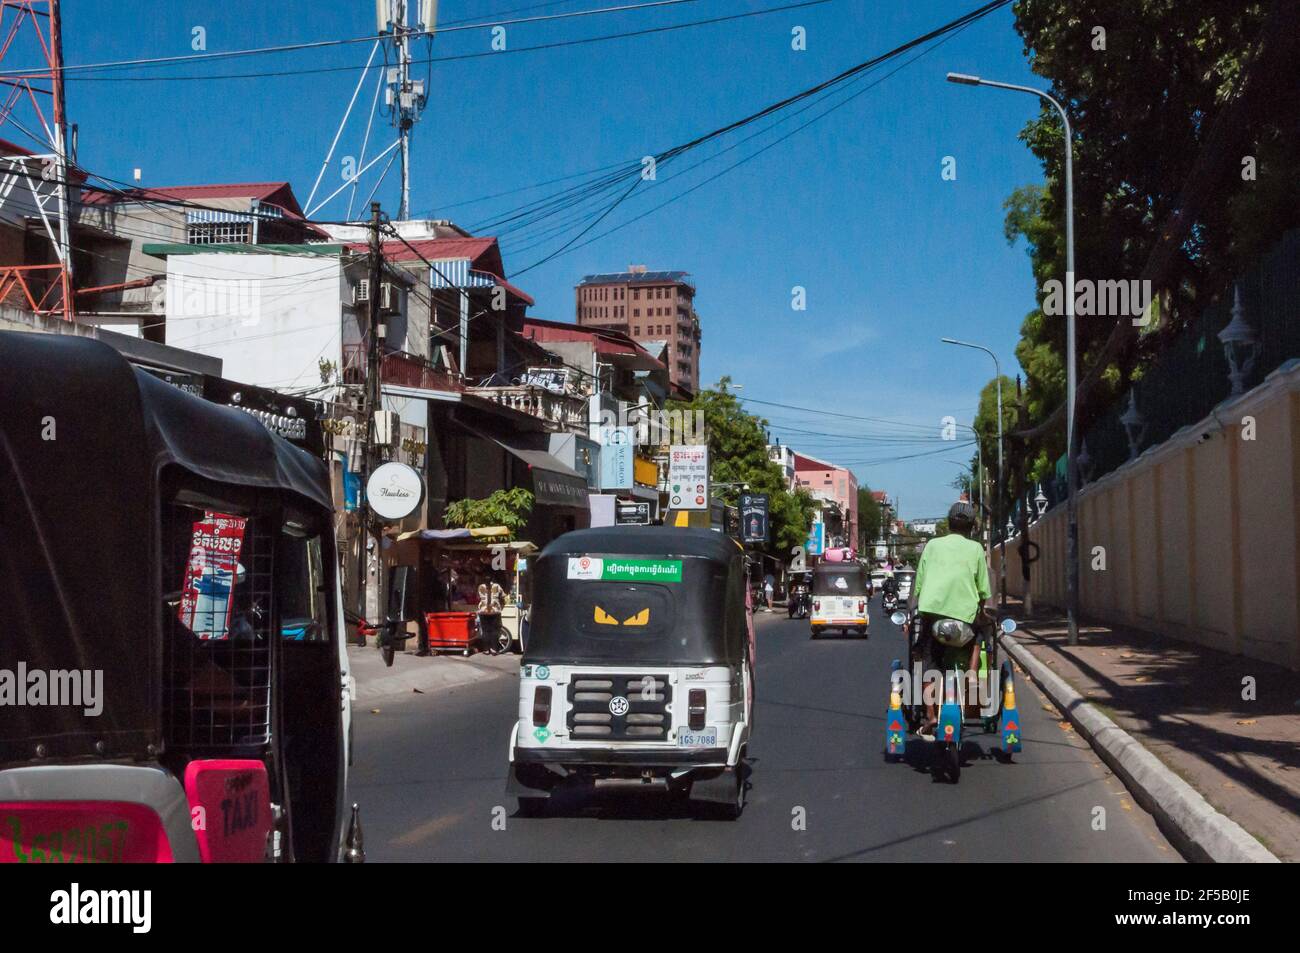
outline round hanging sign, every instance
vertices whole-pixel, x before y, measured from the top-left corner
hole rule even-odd
[[[366,489],[367,501],[372,511],[381,518],[391,520],[400,520],[417,510],[423,500],[424,486],[418,471],[405,464],[390,461],[377,467],[368,480]]]

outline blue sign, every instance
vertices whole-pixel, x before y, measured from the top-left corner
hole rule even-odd
[[[633,486],[635,440],[633,427],[601,427],[599,432],[600,440],[600,487],[602,491],[629,489]]]
[[[360,474],[354,473],[349,470],[348,456],[344,453],[342,462],[343,474],[343,491],[345,511],[352,511],[357,509],[360,504],[361,490],[361,483]]]
[[[824,553],[825,545],[825,524],[821,522],[815,522],[812,526],[805,545],[805,556],[820,556]]]

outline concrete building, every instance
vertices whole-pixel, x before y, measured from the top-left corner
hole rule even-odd
[[[693,394],[699,387],[699,357],[701,334],[699,317],[694,307],[695,289],[683,271],[648,271],[644,265],[633,265],[626,272],[586,275],[575,287],[576,320],[579,325],[620,331],[646,346],[652,352],[657,352],[661,344],[666,347],[671,383]]]
[[[797,485],[806,489],[814,496],[834,505],[840,515],[841,529],[837,535],[840,541],[828,539],[827,546],[856,546],[859,518],[857,498],[858,485],[855,475],[847,469],[795,451],[794,460]]]

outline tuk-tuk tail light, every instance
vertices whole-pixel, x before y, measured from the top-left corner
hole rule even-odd
[[[543,726],[549,723],[551,714],[552,690],[551,686],[536,686],[534,694],[532,719],[535,726]]]
[[[688,695],[688,722],[690,730],[702,730],[706,725],[707,702],[707,692],[702,689],[691,689]]]

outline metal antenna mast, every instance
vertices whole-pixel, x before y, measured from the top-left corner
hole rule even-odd
[[[6,204],[20,205],[21,200],[10,194],[14,185],[30,193],[31,202],[53,244],[58,264],[53,266],[17,266],[3,269],[0,283],[6,291],[15,286],[21,287],[34,311],[59,311],[70,321],[72,313],[70,236],[69,219],[71,204],[69,140],[64,93],[61,21],[59,0],[0,0],[0,65],[7,58],[35,50],[45,65],[43,69],[9,77],[0,88],[0,126],[11,123],[27,136],[41,140],[12,115],[26,98],[50,154],[30,153],[0,157],[0,212]],[[38,278],[36,271],[59,271],[54,282]],[[52,224],[46,208],[55,204],[57,222]],[[51,293],[57,288],[61,292],[56,306]],[[36,175],[32,162],[41,163],[40,174]]]
[[[376,0],[377,28],[393,54],[391,60],[398,65],[389,67],[385,95],[385,103],[399,135],[401,164],[401,192],[398,220],[409,219],[410,165],[410,134],[426,103],[426,91],[424,80],[412,80],[410,74],[411,57],[410,46],[412,38],[424,37],[431,39],[436,29],[437,0]],[[415,13],[415,23],[410,22]]]

